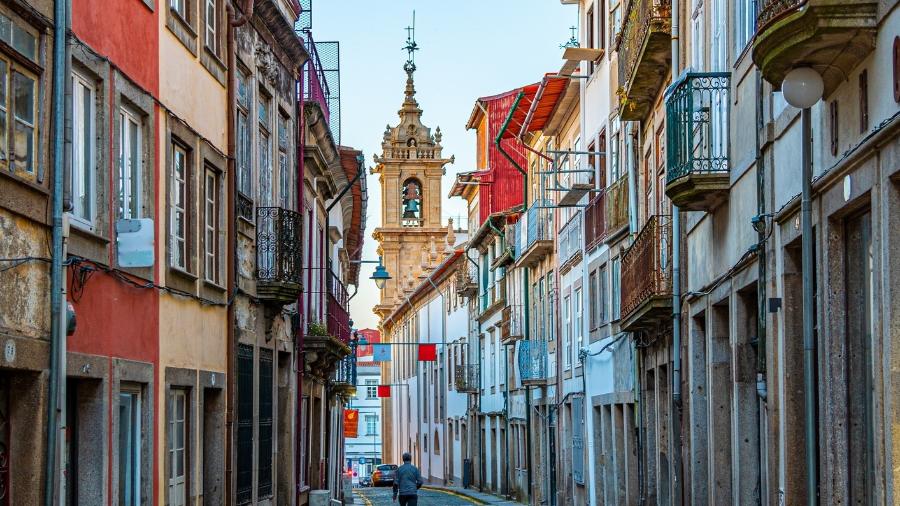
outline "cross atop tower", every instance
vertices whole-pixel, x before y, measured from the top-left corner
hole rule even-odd
[[[408,52],[408,58],[404,65],[406,72],[410,74],[416,70],[416,67],[414,61],[414,53],[420,49],[415,41],[415,11],[413,11],[413,18],[412,25],[405,28],[407,32],[407,36],[406,45],[402,48]]]

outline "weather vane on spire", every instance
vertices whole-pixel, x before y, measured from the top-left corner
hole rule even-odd
[[[405,28],[407,35],[406,45],[403,49],[408,52],[408,58],[404,65],[405,72],[411,73],[415,71],[416,67],[414,61],[414,53],[420,49],[415,41],[415,11],[413,11],[413,18],[412,25]]]

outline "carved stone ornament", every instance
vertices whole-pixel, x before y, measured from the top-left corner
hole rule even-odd
[[[276,86],[278,75],[278,66],[274,55],[268,45],[261,41],[257,41],[256,50],[256,56],[257,66],[259,70],[260,76],[266,80],[270,86]]]

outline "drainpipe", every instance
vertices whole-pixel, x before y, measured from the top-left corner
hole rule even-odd
[[[801,115],[801,128],[802,148],[801,152],[802,168],[801,216],[802,228],[801,246],[802,250],[802,297],[803,317],[802,321],[804,353],[805,431],[805,442],[807,473],[807,505],[814,506],[818,503],[816,427],[815,375],[813,370],[815,363],[814,315],[814,294],[813,279],[815,267],[812,263],[813,259],[813,238],[811,206],[811,190],[812,171],[811,148],[811,108],[803,108]]]
[[[523,176],[523,200],[522,209],[524,213],[527,208],[528,182],[528,174],[503,148],[501,140],[511,121],[513,114],[525,93],[520,91],[515,100],[505,121],[495,140],[498,150],[517,170]],[[528,463],[527,478],[529,503],[532,495],[533,474],[531,421],[531,401],[530,388],[526,387],[526,424],[528,428],[526,432],[526,445],[528,449]],[[523,309],[524,319],[523,326],[526,339],[530,339],[529,326],[529,303],[528,278],[527,267],[523,271]]]
[[[298,295],[297,306],[299,326],[295,331],[294,344],[294,358],[296,381],[295,422],[295,474],[294,478],[295,482],[295,504],[300,504],[300,490],[301,486],[299,479],[306,449],[303,444],[305,435],[296,430],[302,425],[303,417],[309,415],[302,412],[303,388],[303,377],[305,370],[305,358],[302,353],[305,330],[304,324],[306,311],[304,293]],[[305,220],[305,164],[304,157],[305,135],[304,110],[302,101],[303,93],[303,69],[301,65],[295,108],[297,130],[296,139],[297,144],[296,149],[298,175],[296,180],[297,192],[297,208],[301,216],[301,225]],[[301,267],[304,261],[301,257]]]
[[[760,399],[765,403],[767,399],[767,379],[766,375],[767,367],[767,345],[766,332],[767,328],[765,302],[767,297],[766,284],[767,275],[766,254],[766,230],[764,226],[758,230],[759,247],[757,249],[758,274],[757,289],[757,303],[758,307],[757,322],[757,393]],[[757,68],[756,75],[756,90],[757,96],[756,113],[757,133],[755,137],[756,147],[757,195],[757,217],[763,217],[766,212],[764,159],[760,136],[764,130],[763,117],[763,105],[762,100],[763,86],[761,74]]]
[[[240,17],[232,20],[230,24],[233,27],[238,27],[246,24],[253,15],[254,11],[255,4],[255,0],[244,0],[244,1],[241,7],[241,11],[242,13]],[[230,11],[231,7],[232,6],[228,5],[227,7]]]
[[[235,113],[235,47],[233,21],[226,24],[226,37],[228,65],[226,70],[227,106],[227,160],[229,184],[228,189],[229,197],[227,201],[227,218],[230,230],[227,236],[226,281],[228,301],[232,302],[236,291],[237,248],[236,233],[237,220],[236,215],[237,181],[235,157],[236,152]],[[233,422],[235,398],[235,326],[236,322],[234,304],[229,302],[226,312],[226,409],[225,474],[225,505],[233,504],[232,494],[233,462]],[[233,8],[230,3],[226,5],[227,19],[233,20]]]
[[[50,506],[54,503],[54,494],[57,478],[62,491],[65,476],[62,472],[57,476],[57,456],[63,466],[62,453],[59,449],[58,433],[64,423],[60,409],[65,403],[59,391],[66,378],[65,357],[60,355],[65,352],[65,327],[62,322],[66,312],[62,311],[63,297],[63,253],[63,202],[65,163],[64,143],[66,78],[68,74],[66,67],[66,51],[69,22],[69,0],[56,0],[54,7],[53,82],[52,106],[53,126],[53,165],[51,209],[52,219],[51,291],[51,344],[49,388],[49,407],[47,412],[44,504]]]
[[[672,422],[673,442],[675,446],[673,453],[673,492],[679,503],[683,500],[682,453],[683,446],[682,423],[681,336],[682,325],[681,316],[681,219],[679,207],[672,205],[672,212],[673,255],[672,262],[673,343],[672,388]],[[673,78],[680,73],[679,18],[680,5],[678,0],[673,0],[671,12],[671,28],[672,72]]]

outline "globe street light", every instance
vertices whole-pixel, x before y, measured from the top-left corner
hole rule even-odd
[[[802,296],[803,319],[802,323],[804,356],[805,445],[807,473],[807,503],[812,506],[817,505],[818,475],[815,416],[816,410],[816,401],[814,393],[815,373],[814,369],[815,353],[813,318],[815,308],[813,307],[814,295],[813,238],[811,208],[812,157],[811,148],[811,115],[810,108],[822,98],[824,87],[821,75],[810,67],[799,67],[790,71],[785,77],[782,83],[782,90],[785,100],[791,105],[801,109],[801,167],[802,173],[801,212]]]
[[[382,262],[382,256],[377,261],[371,260],[351,260],[351,263],[361,264],[366,263],[378,263],[370,279],[374,281],[378,289],[383,289],[387,280],[392,279]]]

